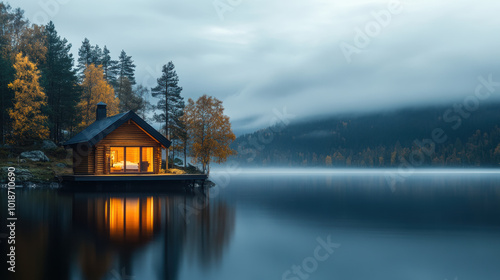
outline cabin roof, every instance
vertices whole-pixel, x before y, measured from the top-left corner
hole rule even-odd
[[[130,111],[119,114],[96,121],[62,145],[66,147],[68,146],[72,147],[78,144],[85,143],[92,147],[120,126],[130,120],[134,121],[137,125],[166,148],[170,147],[171,142],[162,135],[155,129],[132,111]]]

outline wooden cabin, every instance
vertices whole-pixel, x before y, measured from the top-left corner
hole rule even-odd
[[[162,158],[162,149],[168,149],[171,142],[162,135],[155,129],[132,111],[108,117],[107,116],[105,103],[100,102],[97,106],[96,113],[96,121],[68,141],[63,144],[65,148],[71,148],[73,151],[73,169],[74,175],[152,174],[160,174]]]

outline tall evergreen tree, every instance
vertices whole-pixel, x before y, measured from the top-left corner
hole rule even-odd
[[[166,137],[170,138],[169,130],[177,124],[178,117],[182,116],[182,112],[185,106],[184,101],[180,94],[183,88],[177,85],[179,80],[174,65],[171,60],[168,64],[163,66],[162,71],[162,76],[157,79],[157,86],[151,89],[153,97],[157,97],[159,100],[155,108],[160,112],[154,114],[155,121],[163,123]]]
[[[134,85],[136,84],[134,72],[135,72],[135,67],[136,67],[132,60],[131,56],[127,56],[126,51],[122,50],[119,57],[118,68],[118,73],[119,77],[127,77],[131,84]]]
[[[90,63],[94,64],[95,66],[102,65],[103,51],[97,44],[96,45],[91,47],[90,59]]]
[[[107,81],[109,83],[115,87],[117,82],[118,67],[118,63],[116,60],[112,60],[110,55],[110,51],[108,50],[106,46],[105,45],[102,52],[102,56],[101,63],[103,69],[104,75],[104,77]]]
[[[136,113],[142,117],[143,119],[147,119],[147,113],[153,109],[154,107],[149,101],[150,93],[149,88],[146,87],[142,85],[137,85],[134,90],[135,95],[140,98],[141,102],[141,107],[136,110]]]
[[[43,83],[48,100],[49,123],[50,129],[50,138],[59,143],[62,139],[62,130],[72,130],[76,124],[75,119],[68,116],[76,116],[76,107],[79,97],[79,89],[77,85],[77,78],[73,66],[74,61],[71,52],[71,46],[64,37],[64,40],[58,35],[54,25],[51,20],[46,26],[47,48],[46,63],[43,68],[43,72],[45,78]]]
[[[122,89],[117,95],[117,96],[120,101],[120,112],[125,112],[131,110],[135,112],[136,112],[142,109],[143,105],[143,101],[141,97],[137,96],[135,92],[132,87],[131,83],[128,79],[127,77],[123,77],[122,85],[123,83]]]
[[[82,81],[84,77],[84,73],[87,66],[88,65],[92,63],[92,47],[89,40],[85,38],[78,52],[78,59],[77,70],[78,76]]]

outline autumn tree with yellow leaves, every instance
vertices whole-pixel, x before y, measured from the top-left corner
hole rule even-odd
[[[104,77],[102,66],[95,66],[93,63],[87,66],[84,72],[84,78],[81,85],[82,89],[82,94],[81,99],[77,107],[82,120],[79,127],[83,129],[95,121],[96,117],[96,110],[98,102],[103,102],[107,104],[107,112],[108,116],[116,115],[119,111],[119,99],[115,97],[114,90],[107,82]]]
[[[184,114],[181,118],[186,125],[188,135],[190,140],[190,155],[194,164],[201,164],[203,173],[210,173],[210,162],[222,163],[226,161],[229,156],[237,153],[228,146],[235,140],[235,136],[231,129],[231,125],[228,116],[224,115],[224,108],[221,101],[212,96],[202,95],[196,102],[191,99],[188,100],[188,105],[185,107]]]
[[[42,68],[41,64],[42,65],[46,62],[47,46],[47,38],[45,28],[45,26],[33,24],[31,27],[28,27],[21,33],[18,47],[19,51],[24,53],[29,59],[31,61]]]
[[[31,144],[33,141],[46,139],[50,133],[47,127],[47,116],[42,114],[42,107],[46,105],[46,96],[42,88],[39,83],[40,76],[40,72],[35,64],[30,61],[27,56],[23,56],[23,53],[17,53],[15,60],[15,64],[13,65],[15,72],[15,80],[7,86],[14,91],[14,100],[13,109],[9,109],[9,115],[12,120],[12,133],[10,141],[13,143],[26,144]]]

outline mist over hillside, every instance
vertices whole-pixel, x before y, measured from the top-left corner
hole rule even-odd
[[[500,162],[500,103],[492,103],[476,107],[467,107],[457,105],[411,108],[361,115],[333,116],[315,120],[295,121],[289,124],[280,124],[238,137],[231,146],[239,153],[232,158],[243,165],[260,166],[282,166],[393,167],[404,165],[423,166],[479,166],[488,167],[497,166]]]

